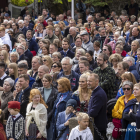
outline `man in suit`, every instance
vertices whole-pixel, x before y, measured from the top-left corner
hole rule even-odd
[[[23,20],[19,20],[18,23],[20,32],[21,30],[25,37],[26,35],[27,29],[24,25],[24,21]]]
[[[98,130],[101,134],[103,136],[107,135],[106,134],[107,120],[106,112],[107,108],[107,97],[105,92],[99,85],[99,76],[97,74],[93,73],[92,73],[88,76],[87,81],[88,88],[92,90],[92,94],[89,102],[88,111],[89,116],[94,118],[94,121],[96,126]],[[95,129],[94,130],[94,139],[99,140],[101,140],[100,137]]]
[[[29,86],[29,76],[26,74],[22,74],[19,76],[18,83],[19,81],[19,85],[22,89],[22,91],[17,94],[15,100],[16,101],[20,102],[21,110],[20,108],[20,113],[25,119],[26,115],[26,111],[27,105],[29,102],[29,97],[31,88]]]

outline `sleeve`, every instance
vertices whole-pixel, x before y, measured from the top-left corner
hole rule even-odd
[[[131,122],[135,121],[128,112],[124,112],[123,115],[123,119],[127,120],[127,121]]]
[[[12,138],[10,134],[10,132],[11,131],[12,131],[12,127],[11,130],[10,131],[10,120],[11,117],[9,117],[6,125],[6,135],[8,139]]]
[[[23,118],[22,117],[18,123],[19,127],[18,126],[19,130],[15,137],[15,140],[19,140],[20,137],[22,137],[20,136],[24,134],[24,127],[25,123]]]
[[[74,140],[74,136],[73,138],[74,134],[74,128],[73,128],[70,133],[69,138],[68,140]]]
[[[121,119],[122,118],[122,114],[119,113],[119,101],[118,99],[115,105],[113,110],[112,111],[112,117],[115,118]]]
[[[87,139],[85,140],[94,140],[93,137],[92,133],[90,132],[88,135]]]
[[[90,117],[94,117],[93,118],[97,116],[98,116],[98,114],[100,110],[102,107],[102,101],[99,96],[96,96],[92,99],[91,103],[91,108],[88,113]],[[92,102],[93,101],[94,99],[94,102]]]
[[[67,126],[64,126],[64,122],[62,125],[61,122],[61,118],[62,120],[61,116],[62,118],[61,113],[59,113],[57,119],[56,125],[57,131],[60,131],[65,129],[66,127]]]
[[[33,49],[37,54],[38,51],[38,46],[36,42],[34,42]]]
[[[109,41],[110,40],[106,38],[103,45],[106,45]]]

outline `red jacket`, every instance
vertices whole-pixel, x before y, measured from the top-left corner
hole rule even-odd
[[[45,19],[43,22],[44,27],[48,26],[48,24]]]
[[[123,50],[121,54],[124,58],[125,57],[127,53],[125,53],[127,52]],[[113,54],[116,53],[114,49]]]

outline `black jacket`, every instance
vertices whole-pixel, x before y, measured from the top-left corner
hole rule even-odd
[[[60,51],[62,58],[67,57],[65,56],[72,58],[70,59],[74,58],[74,54],[75,56],[74,52],[73,52],[69,49],[66,55],[65,55],[63,50],[61,51]]]
[[[137,37],[131,36],[128,41],[131,46],[132,41],[137,40],[135,39],[140,39],[140,33]]]
[[[33,56],[33,54],[29,51],[31,50],[26,50],[24,53],[25,55],[28,59],[28,68],[31,69],[31,63]]]
[[[49,128],[51,119],[52,117],[53,109],[54,101],[56,100],[58,93],[57,88],[56,90],[53,86],[52,89],[50,96],[49,96],[47,101],[46,104],[48,106],[47,110],[47,114],[48,118],[47,128]],[[40,87],[42,88],[37,88],[39,89],[44,100],[45,100],[44,97],[44,87]]]
[[[32,88],[36,88],[43,87],[43,85],[41,79],[38,78],[34,83],[33,82]]]
[[[26,109],[29,102],[29,97],[31,88],[29,87],[28,87],[23,91],[19,92],[16,96],[15,101],[19,101],[20,103],[20,108],[21,106],[20,113],[25,119],[26,115]],[[21,99],[20,97],[21,95]]]

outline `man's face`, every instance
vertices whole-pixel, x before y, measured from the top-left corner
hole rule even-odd
[[[75,45],[77,47],[81,47],[82,43],[81,39],[79,37],[77,40],[76,38]]]
[[[69,34],[71,35],[75,35],[75,31],[73,29],[69,29]]]
[[[87,81],[87,88],[92,89],[92,90],[96,88],[98,84],[98,82],[99,81],[95,80],[94,76],[88,76]]]
[[[24,26],[28,27],[29,23],[29,21],[28,23],[25,19],[24,22]]]
[[[89,67],[86,66],[82,63],[79,64],[80,73],[82,74],[86,71],[89,70]]]
[[[18,76],[20,76],[22,74],[27,74],[27,69],[22,68],[18,68]]]
[[[58,52],[57,51],[54,45],[50,45],[49,50],[50,54],[53,54],[54,52]]]
[[[3,37],[5,35],[5,31],[0,31],[0,37]]]
[[[20,22],[18,23],[19,27],[19,28],[23,28],[23,26],[22,22]]]
[[[98,56],[97,59],[97,64],[99,67],[103,67],[103,66],[105,62],[101,56]]]
[[[105,30],[101,30],[99,33],[101,37],[106,36],[106,34]]]
[[[82,35],[81,37],[83,42],[87,42],[88,40],[88,35]]]
[[[72,65],[70,65],[69,60],[64,60],[62,63],[62,68],[64,72],[70,72],[71,70]]]
[[[75,26],[75,23],[72,21],[70,21],[69,25],[70,23],[70,27]]]
[[[15,30],[16,28],[16,26],[14,22],[12,25],[12,29]]]
[[[64,19],[63,15],[59,15],[59,20],[61,21],[65,20]]]
[[[103,22],[99,22],[99,26],[101,27],[105,27],[104,26]]]
[[[40,78],[41,80],[46,72],[42,69],[44,68],[39,67],[38,70],[38,74],[39,80]]]
[[[103,53],[107,54],[105,55],[110,55],[110,53],[107,46],[103,46]]]
[[[137,35],[138,37],[139,31],[137,29],[137,27],[134,27],[132,30],[132,36],[136,37]]]
[[[33,59],[32,60],[32,69],[34,70],[38,70],[38,69],[40,65],[38,61],[39,60],[35,58]]]
[[[45,17],[48,13],[44,10],[42,12],[43,17],[44,15]]]
[[[93,17],[88,17],[88,20],[87,18],[88,23],[91,23],[93,21],[92,18]]]
[[[32,36],[31,32],[27,32],[26,35],[26,37],[28,40],[32,38]]]
[[[66,42],[62,41],[62,47],[64,51],[67,51],[69,47],[69,46],[68,42]]]
[[[20,88],[22,89],[26,88],[28,82],[29,84],[29,81],[27,81],[23,78],[19,78],[18,80]]]
[[[137,51],[137,57],[139,61],[140,59],[140,51]]]
[[[118,75],[121,76],[125,71],[122,66],[123,65],[118,65],[117,67],[118,71]]]
[[[22,55],[24,52],[23,48],[20,46],[18,46],[17,49],[17,53],[20,55]]]
[[[122,55],[121,54],[122,52],[120,48],[115,48],[115,53]]]

